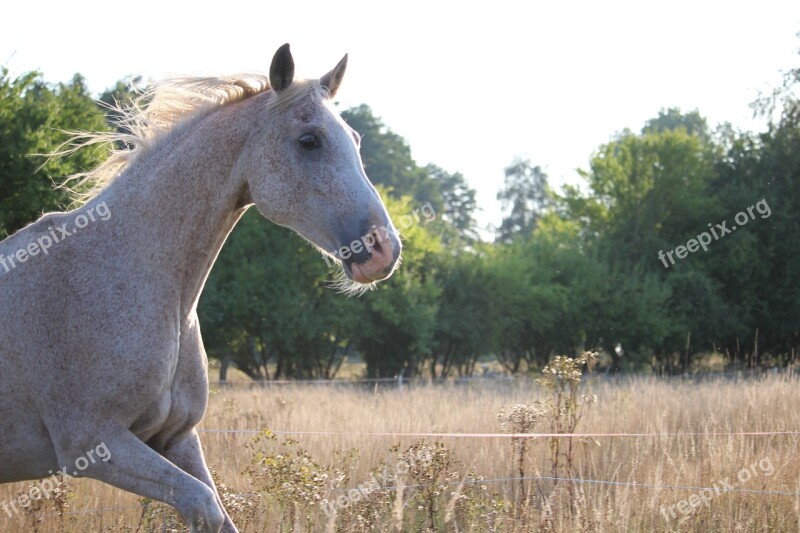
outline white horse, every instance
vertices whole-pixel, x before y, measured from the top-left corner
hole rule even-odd
[[[129,115],[127,124],[135,133],[89,138],[86,143],[108,140],[125,141],[131,148],[114,152],[108,161],[87,176],[101,183],[79,210],[47,214],[0,244],[0,483],[43,478],[58,470],[92,478],[175,507],[193,532],[237,531],[220,500],[204,459],[196,428],[204,414],[208,397],[207,362],[195,309],[207,276],[228,234],[250,204],[275,223],[290,227],[325,252],[340,259],[352,284],[367,284],[389,277],[397,264],[402,246],[381,199],[367,178],[359,154],[359,136],[336,114],[330,101],[340,85],[348,56],[320,80],[294,80],[294,63],[287,44],[275,53],[268,75],[221,79],[184,79],[162,84],[148,97],[146,110]]]

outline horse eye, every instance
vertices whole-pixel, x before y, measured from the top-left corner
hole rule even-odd
[[[315,135],[311,134],[304,134],[299,138],[298,142],[300,143],[301,147],[307,150],[312,150],[316,149],[320,147],[320,143],[318,139]]]

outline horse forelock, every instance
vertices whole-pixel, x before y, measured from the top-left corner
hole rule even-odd
[[[226,77],[179,77],[167,79],[153,84],[138,93],[136,99],[104,106],[117,118],[113,120],[116,131],[108,132],[75,132],[65,144],[68,148],[57,151],[53,156],[64,156],[87,146],[101,144],[108,146],[108,158],[92,170],[70,176],[65,179],[63,187],[71,192],[77,203],[85,203],[95,197],[138,158],[144,156],[165,139],[224,106],[270,91],[268,76],[257,74],[242,74]],[[308,97],[319,103],[329,97],[328,91],[315,80],[295,80],[288,88],[278,93],[272,92],[266,102],[266,112],[280,112]]]

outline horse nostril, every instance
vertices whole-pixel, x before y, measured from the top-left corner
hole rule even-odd
[[[383,255],[383,248],[381,243],[379,239],[375,239],[375,243],[372,247],[372,252],[377,254],[379,255]]]

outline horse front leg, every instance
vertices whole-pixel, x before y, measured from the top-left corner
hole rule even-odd
[[[239,533],[232,520],[225,509],[205,460],[200,441],[196,429],[192,430],[181,438],[175,440],[163,452],[164,457],[186,472],[201,481],[214,491],[217,501],[225,516],[224,524],[221,531],[225,533]]]
[[[104,427],[94,431],[83,431],[84,439],[75,439],[73,434],[69,432],[70,439],[53,439],[57,442],[97,442],[103,445],[108,453],[107,458],[94,462],[78,475],[93,478],[133,493],[171,505],[178,511],[188,526],[191,533],[218,533],[229,520],[218,500],[218,496],[208,483],[201,481],[194,475],[183,470],[143,442],[127,429],[116,431]],[[58,459],[61,465],[80,464],[80,459],[85,452],[81,447],[73,445],[66,449],[57,450]]]

